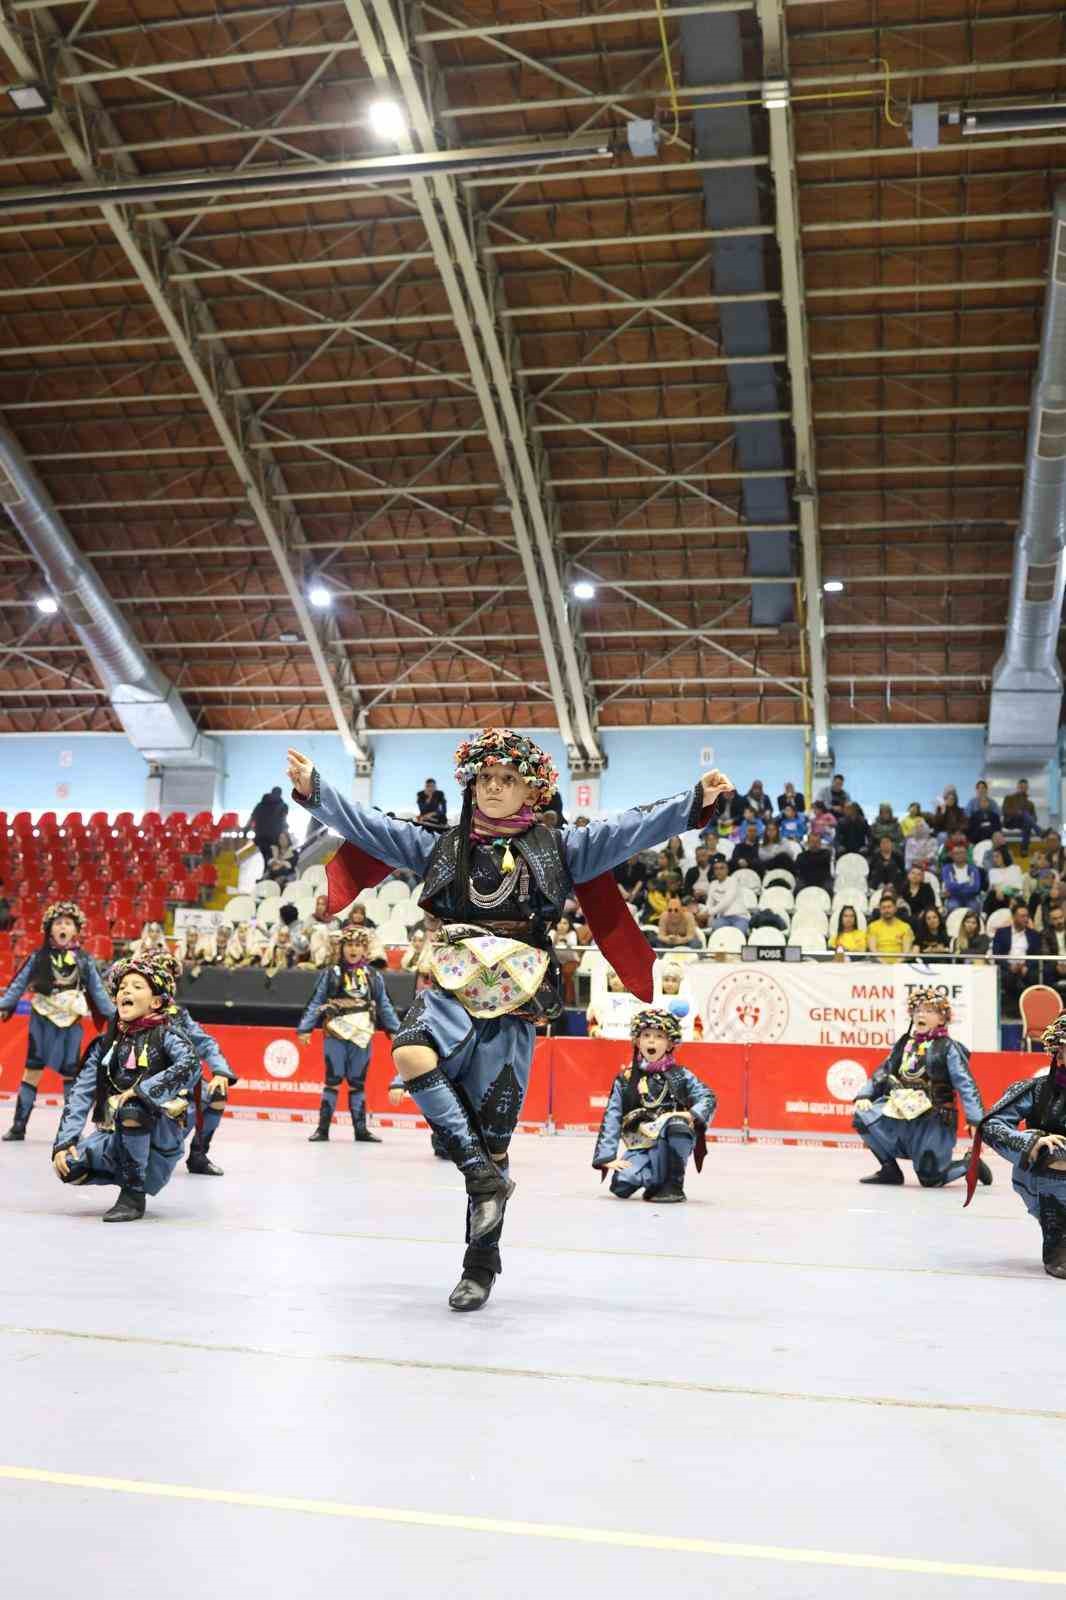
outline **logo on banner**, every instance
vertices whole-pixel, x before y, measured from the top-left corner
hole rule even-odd
[[[265,1047],[263,1058],[263,1063],[267,1073],[276,1078],[288,1078],[294,1075],[298,1067],[300,1058],[299,1051],[296,1045],[287,1039],[274,1039]]]
[[[845,1058],[832,1062],[826,1073],[826,1086],[830,1093],[838,1100],[850,1102],[856,1098],[868,1079],[868,1070],[855,1060]]]
[[[772,1043],[781,1039],[788,1025],[790,1008],[787,995],[777,980],[762,970],[746,970],[731,973],[712,988],[707,1000],[706,1019],[709,1040],[748,1043]]]

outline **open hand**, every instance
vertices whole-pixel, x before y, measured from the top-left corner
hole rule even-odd
[[[401,1104],[406,1095],[406,1090],[398,1086],[389,1088],[388,1093],[389,1103],[395,1106]]]
[[[67,1177],[70,1162],[76,1157],[76,1146],[71,1145],[57,1152],[53,1158],[53,1166],[58,1175],[63,1179]]]
[[[1030,1153],[1030,1160],[1034,1159],[1042,1150],[1046,1150],[1050,1156],[1060,1157],[1066,1153],[1066,1138],[1056,1134],[1046,1134],[1037,1139],[1032,1146]]]
[[[208,1081],[207,1088],[208,1095],[211,1100],[224,1100],[228,1097],[229,1080],[223,1076],[215,1075]]]
[[[302,1048],[307,1047],[311,1041],[311,1034],[298,1034],[297,1039],[298,1045]]]
[[[311,795],[314,764],[311,760],[294,749],[287,750],[287,773],[292,786],[296,793],[305,798]]]
[[[603,1170],[609,1172],[622,1172],[627,1170],[627,1161],[621,1158],[617,1158],[609,1162],[603,1164]]]
[[[734,792],[735,786],[729,778],[717,769],[713,769],[702,776],[701,781],[705,806],[710,807],[723,795]]]

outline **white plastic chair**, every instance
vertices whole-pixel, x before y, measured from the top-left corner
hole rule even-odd
[[[946,921],[946,927],[949,935],[953,940],[958,936],[963,921],[968,913],[966,907],[958,907],[948,914]]]
[[[407,927],[400,920],[390,921],[376,929],[378,937],[383,945],[408,945],[410,941]]]
[[[741,888],[753,890],[757,896],[762,886],[760,876],[750,868],[739,868],[732,876]]]
[[[760,907],[787,915],[791,914],[795,906],[795,900],[791,890],[787,887],[779,885],[772,885],[768,888],[764,887],[760,901]]]
[[[796,882],[795,875],[786,869],[776,868],[768,872],[763,880],[764,889],[778,885],[784,886],[794,893]]]
[[[831,897],[825,889],[817,886],[808,886],[799,891],[795,898],[795,906],[797,911],[809,906],[823,911],[828,914],[832,905]]]
[[[255,885],[255,897],[260,902],[272,898],[279,898],[281,893],[280,885],[276,882],[268,880],[262,880]]]
[[[740,929],[732,927],[722,927],[712,932],[709,937],[707,945],[708,952],[737,954],[743,949],[745,942],[745,937]]]
[[[803,930],[800,938],[792,937],[791,942],[799,945],[805,955],[823,954],[827,952],[827,942],[825,937]]]
[[[250,920],[255,913],[256,903],[252,895],[248,894],[244,894],[233,897],[229,900],[223,910],[223,914],[226,920],[235,925],[240,922]]]
[[[985,925],[984,932],[991,938],[999,928],[1010,926],[1012,919],[1012,913],[1006,906],[992,912],[989,916]]]
[[[979,867],[983,868],[988,857],[993,847],[992,840],[984,840],[973,846],[972,856],[973,864]]]
[[[417,902],[413,899],[395,908],[395,920],[401,921],[408,930],[423,919],[424,912]]]
[[[935,901],[938,907],[942,907],[942,890],[939,878],[932,872],[926,871],[923,875],[923,881],[933,889]]]
[[[263,899],[256,908],[255,915],[256,924],[261,928],[271,928],[280,920],[281,898],[276,896]]]
[[[838,883],[854,883],[865,884],[869,875],[869,863],[860,854],[853,852],[842,854],[837,860],[835,878]]]
[[[722,838],[716,841],[712,840],[708,840],[708,846],[713,854],[721,854],[727,861],[731,859],[735,846],[734,841]]]
[[[819,935],[824,938],[828,933],[830,925],[829,919],[825,913],[807,908],[795,914],[792,922],[790,931],[793,936],[798,936],[805,932]]]
[[[394,906],[410,898],[410,888],[407,883],[397,880],[391,880],[380,886],[377,890],[377,899],[379,906],[384,907]]]
[[[745,907],[745,911],[749,914],[758,909],[759,905],[759,895],[757,890],[744,886],[741,887],[741,896]]]
[[[771,927],[760,927],[750,931],[748,938],[748,944],[753,946],[774,947],[783,947],[787,944],[786,935],[779,930]]]
[[[326,868],[320,864],[305,869],[300,875],[299,883],[313,890],[316,896],[326,891],[327,885]]]

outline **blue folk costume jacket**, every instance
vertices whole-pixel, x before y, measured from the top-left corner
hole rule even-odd
[[[649,1063],[640,1061],[624,1068],[615,1078],[602,1119],[591,1164],[603,1173],[604,1166],[617,1157],[619,1145],[629,1129],[649,1116],[660,1117],[671,1111],[689,1111],[693,1119],[696,1136],[694,1159],[697,1171],[701,1171],[706,1152],[705,1133],[716,1112],[717,1098],[712,1089],[689,1070],[676,1063],[659,1072]]]
[[[1034,1195],[1049,1193],[1066,1200],[1066,1172],[1047,1169],[1048,1156],[1042,1151],[1033,1162],[1032,1147],[1042,1134],[1066,1135],[1066,1069],[1052,1067],[1046,1076],[1020,1080],[1011,1085],[992,1107],[978,1127],[967,1177],[967,1206],[972,1198],[977,1182],[977,1166],[983,1141],[987,1143],[1014,1167],[1014,1187]]]
[[[293,792],[293,799],[346,841],[327,867],[330,910],[339,910],[354,900],[359,891],[380,882],[390,869],[412,871],[423,884],[419,905],[445,925],[472,924],[505,932],[549,953],[549,968],[530,1014],[537,1018],[557,1015],[562,1003],[549,933],[571,893],[578,896],[599,946],[632,993],[651,1002],[654,954],[619,894],[611,870],[634,855],[688,830],[705,826],[720,808],[705,806],[701,786],[652,804],[633,808],[585,827],[554,830],[538,823],[507,841],[518,860],[510,893],[496,906],[477,905],[459,890],[457,871],[461,840],[458,826],[441,833],[344,800],[315,770],[309,799]],[[471,877],[476,889],[478,871],[486,873],[481,887],[487,895],[501,881],[489,849],[472,851]]]
[[[310,1034],[324,1019],[327,1025],[332,1016],[351,1011],[366,1011],[373,1028],[382,1028],[390,1038],[399,1029],[400,1023],[380,973],[361,961],[354,968],[338,963],[326,969],[321,976],[297,1027],[297,1034]]]
[[[138,1104],[148,1112],[151,1122],[163,1115],[163,1105],[183,1095],[192,1095],[202,1071],[196,1048],[168,1014],[156,1026],[126,1036],[113,1021],[105,1033],[97,1036],[87,1048],[73,1086],[53,1145],[53,1153],[77,1143],[89,1115],[97,1126],[106,1123],[109,1098],[133,1087]]]
[[[95,963],[88,952],[76,946],[62,952],[45,942],[28,956],[0,997],[0,1012],[12,1013],[25,991],[30,988],[34,994],[33,1011],[49,1020],[47,1004],[39,1008],[35,1002],[40,998],[47,1002],[53,995],[73,991],[84,992],[91,1012],[98,1023],[111,1020],[115,1014],[115,1004],[105,987]]]
[[[202,1027],[184,1006],[172,1005],[167,1012],[168,1019],[187,1037],[197,1052],[201,1063],[208,1068],[212,1075],[224,1078],[232,1086],[239,1082],[239,1077],[228,1062],[215,1038]]]
[[[912,1047],[910,1029],[896,1043],[886,1060],[878,1067],[856,1098],[872,1100],[874,1113],[896,1087],[923,1090],[931,1102],[931,1108],[925,1115],[938,1115],[945,1124],[953,1129],[957,1126],[957,1095],[968,1123],[977,1125],[985,1114],[980,1093],[969,1066],[969,1051],[957,1041],[946,1035],[931,1037],[924,1051]]]

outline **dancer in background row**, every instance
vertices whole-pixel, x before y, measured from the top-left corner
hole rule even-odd
[[[536,1022],[559,1015],[562,1001],[549,932],[575,892],[599,945],[628,988],[650,1001],[653,954],[619,894],[610,870],[637,852],[709,821],[733,785],[716,771],[680,795],[580,828],[545,828],[536,815],[557,788],[558,777],[550,758],[526,734],[510,729],[489,729],[459,745],[455,773],[463,799],[459,825],[440,833],[347,801],[325,783],[309,759],[291,750],[288,765],[295,798],[347,841],[327,868],[331,906],[343,906],[395,868],[410,871],[424,884],[420,904],[442,922],[432,945],[432,986],[418,992],[394,1041],[394,1062],[410,1094],[463,1176],[467,1194],[467,1245],[460,1278],[448,1301],[454,1311],[475,1311],[486,1303],[502,1266],[499,1247],[506,1205],[515,1188],[508,1171],[508,1150],[530,1078]]]
[[[1052,1055],[1049,1074],[1013,1083],[991,1109],[978,1129],[967,1183],[969,1204],[976,1186],[982,1139],[1013,1166],[1012,1185],[1042,1229],[1042,1261],[1046,1274],[1066,1280],[1066,1014],[1060,1015],[1042,1035],[1043,1047]]]
[[[694,1153],[697,1172],[702,1169],[706,1147],[705,1134],[713,1119],[718,1102],[711,1088],[675,1060],[674,1051],[681,1039],[681,1021],[669,1011],[644,1009],[633,1018],[631,1033],[633,1044],[632,1060],[615,1078],[601,1124],[592,1162],[603,1178],[611,1172],[611,1194],[625,1200],[643,1188],[645,1201],[676,1203],[685,1201],[684,1179],[688,1160]],[[618,1155],[620,1141],[624,1146],[624,1155]]]
[[[187,1109],[202,1070],[196,1050],[169,1012],[176,988],[171,957],[150,956],[122,961],[113,968],[110,977],[117,1010],[106,1032],[91,1041],[70,1092],[53,1148],[53,1167],[64,1184],[119,1185],[120,1195],[102,1220],[117,1223],[140,1219],[145,1214],[147,1194],[157,1194],[169,1180],[185,1146]],[[91,1116],[97,1130],[82,1140],[85,1121]]]
[[[58,901],[47,906],[42,919],[43,943],[29,955],[0,998],[0,1019],[8,1021],[26,989],[33,991],[26,1062],[11,1128],[3,1137],[4,1142],[22,1142],[36,1099],[42,1071],[48,1066],[63,1078],[64,1102],[69,1095],[83,1049],[81,1019],[92,1011],[99,1024],[114,1017],[115,1007],[92,958],[78,944],[85,920],[82,910],[72,901]]]
[[[210,1159],[209,1152],[214,1135],[223,1118],[228,1092],[239,1080],[215,1039],[192,1016],[190,1012],[175,1000],[167,1009],[167,1018],[183,1032],[197,1052],[200,1062],[210,1072],[207,1081],[197,1080],[188,1109],[188,1127],[192,1137],[186,1164],[190,1175],[223,1176],[223,1170]],[[183,974],[183,964],[172,955],[162,957],[168,962],[176,990]]]
[[[322,1022],[324,1031],[325,1081],[319,1112],[318,1125],[309,1142],[327,1142],[341,1084],[346,1081],[355,1142],[383,1142],[367,1128],[365,1086],[374,1032],[381,1027],[391,1039],[401,1026],[380,974],[370,966],[371,935],[368,929],[348,921],[342,929],[335,960],[319,980],[296,1031],[302,1046],[308,1045],[313,1030]]]
[[[948,999],[932,987],[914,991],[909,999],[910,1026],[856,1098],[853,1126],[880,1163],[878,1170],[859,1181],[865,1184],[901,1185],[905,1182],[897,1157],[909,1158],[922,1187],[940,1187],[964,1176],[969,1158],[953,1159],[958,1127],[958,1099],[971,1128],[980,1123],[984,1114],[980,1093],[969,1067],[969,1051],[947,1034],[952,1011]],[[983,1161],[977,1167],[981,1183],[992,1184],[992,1173]]]

